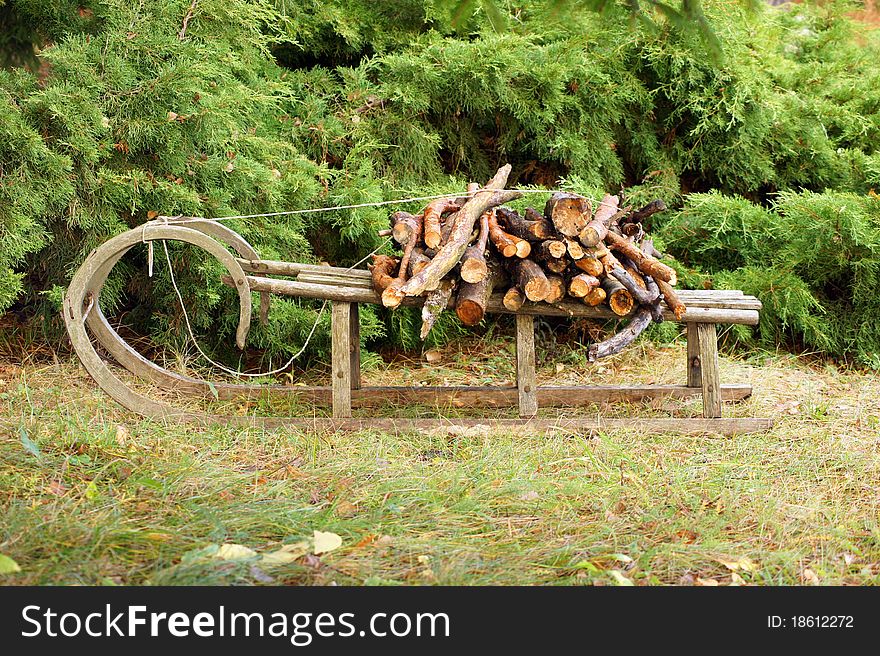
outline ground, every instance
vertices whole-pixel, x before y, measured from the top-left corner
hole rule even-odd
[[[770,432],[736,437],[660,435],[621,432],[517,438],[480,429],[456,434],[442,428],[428,434],[315,434],[287,429],[271,430],[165,425],[135,417],[104,396],[71,357],[50,357],[45,351],[9,355],[0,367],[0,552],[21,569],[0,575],[3,584],[597,584],[880,584],[880,502],[876,486],[880,469],[880,389],[876,373],[843,369],[827,363],[785,354],[722,356],[721,369],[725,382],[750,382],[756,390],[752,400],[724,408],[727,414],[775,417],[776,425]],[[542,382],[563,384],[586,380],[674,382],[684,380],[684,343],[660,347],[645,342],[600,365],[586,363],[578,347],[562,346],[539,352]],[[513,379],[509,337],[450,344],[437,365],[402,357],[367,372],[367,383],[478,383]],[[699,401],[594,409],[612,415],[699,414]],[[286,558],[264,558],[287,543]],[[336,538],[342,546],[314,556]],[[319,549],[312,540],[315,530],[324,534]],[[0,571],[16,569],[0,557]]]

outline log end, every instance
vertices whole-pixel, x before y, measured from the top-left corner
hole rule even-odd
[[[480,282],[485,279],[488,274],[488,268],[485,260],[469,259],[463,262],[461,266],[461,277],[465,282],[472,283]]]
[[[471,327],[478,325],[483,319],[485,310],[478,303],[468,299],[460,300],[455,308],[456,314],[461,322],[465,325]]]
[[[531,246],[529,242],[525,240],[520,239],[515,246],[515,253],[516,257],[523,259],[528,257],[531,252]]]

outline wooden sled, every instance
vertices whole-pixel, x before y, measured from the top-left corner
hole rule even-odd
[[[218,221],[189,219],[179,223],[152,222],[119,235],[92,251],[74,276],[64,300],[63,315],[74,350],[91,377],[116,401],[137,414],[158,419],[272,426],[283,425],[319,430],[422,430],[444,425],[464,427],[484,424],[503,432],[532,435],[556,430],[586,432],[624,429],[641,432],[665,432],[734,434],[767,430],[773,421],[760,418],[722,418],[722,402],[746,399],[752,391],[749,385],[720,385],[718,366],[716,324],[758,324],[761,301],[739,291],[719,290],[679,291],[688,311],[681,320],[688,325],[688,384],[671,385],[537,387],[535,371],[534,316],[583,317],[601,319],[616,318],[608,309],[567,301],[554,304],[528,302],[516,314],[517,383],[515,387],[361,387],[360,379],[359,303],[382,303],[370,285],[369,271],[263,260],[248,242]],[[101,291],[113,267],[133,247],[156,240],[181,241],[205,249],[227,269],[223,281],[237,290],[241,306],[235,343],[243,349],[250,326],[253,292],[260,293],[260,317],[266,319],[271,294],[332,301],[332,385],[325,387],[212,383],[169,371],[143,357],[122,339],[105,317],[100,306]],[[333,418],[307,418],[206,415],[182,410],[132,390],[100,356],[94,342],[130,373],[165,390],[205,398],[252,398],[267,394],[294,395],[313,404],[332,403]],[[537,418],[538,407],[570,407],[617,401],[644,401],[662,397],[685,398],[702,395],[703,418]],[[370,407],[391,402],[494,408],[518,406],[520,419],[436,419],[351,418],[352,407]],[[488,312],[509,313],[497,295],[489,300]],[[421,305],[422,298],[406,298],[405,305]],[[675,321],[675,317],[666,311],[663,318]]]

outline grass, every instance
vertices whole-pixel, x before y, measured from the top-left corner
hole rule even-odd
[[[722,357],[723,380],[754,384],[755,397],[724,412],[777,418],[777,425],[768,433],[728,438],[715,436],[645,435],[632,432],[524,438],[478,430],[455,434],[443,429],[425,434],[315,434],[289,429],[268,430],[168,425],[137,418],[106,399],[73,359],[55,361],[33,352],[29,360],[10,357],[0,367],[0,553],[14,560],[22,571],[0,575],[3,584],[570,584],[880,584],[880,510],[876,485],[880,471],[880,392],[876,374],[845,370],[788,355],[760,355],[750,360]],[[684,345],[657,347],[646,343],[599,365],[587,364],[577,348],[555,345],[540,354],[542,381],[563,384],[586,380],[664,383],[684,379]],[[368,384],[473,384],[513,380],[509,340],[450,344],[438,365],[403,358],[367,373]],[[263,553],[311,536],[315,530],[339,534],[344,544],[334,551],[267,568],[255,557],[226,560],[210,556],[211,546],[232,542]],[[608,414],[694,414],[700,402],[668,402],[603,410]]]

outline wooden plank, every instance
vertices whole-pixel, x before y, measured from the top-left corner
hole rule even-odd
[[[370,278],[370,272],[363,269],[350,269],[321,265],[272,260],[252,260],[237,258],[238,263],[244,271],[264,274],[294,276],[305,271],[321,273],[328,275],[342,275],[350,277],[359,277]]]
[[[716,326],[711,323],[701,323],[696,325],[699,343],[699,356],[701,371],[701,383],[703,399],[703,417],[708,418],[716,418],[721,416],[721,404],[720,381],[718,362]]]
[[[702,388],[702,376],[700,363],[699,338],[697,324],[693,323],[687,323],[687,386],[693,388]]]
[[[323,299],[365,303],[381,304],[381,299],[373,290],[365,287],[351,287],[305,283],[294,280],[285,280],[248,276],[247,280],[252,291],[267,291],[284,295],[318,299]],[[539,316],[581,317],[601,319],[619,318],[606,307],[589,307],[580,302],[568,300],[554,304],[526,302],[518,312],[514,313],[504,307],[501,294],[494,294],[487,303],[487,313],[520,314]],[[682,322],[726,323],[735,324],[757,325],[760,313],[756,310],[745,310],[695,307],[691,305],[683,317]],[[420,297],[406,297],[402,304],[408,306],[421,306],[425,300]],[[670,321],[675,321],[675,317],[665,309],[663,317]],[[231,280],[227,275],[221,278],[225,284],[231,284]]]
[[[359,314],[359,305],[356,303],[351,305],[350,318],[350,328],[349,332],[350,340],[350,370],[351,374],[350,389],[357,390],[361,388],[361,363],[360,359],[361,351],[360,325]]]
[[[345,418],[351,416],[351,378],[350,329],[351,304],[347,302],[336,301],[332,302],[332,369],[332,410],[334,418]]]
[[[519,414],[523,417],[533,416],[537,413],[538,405],[536,387],[537,389],[535,363],[535,341],[534,320],[532,316],[518,315],[516,317],[516,364]]]
[[[265,426],[284,426],[319,432],[332,431],[433,432],[443,431],[458,432],[470,430],[480,435],[487,435],[492,433],[509,434],[525,437],[556,433],[592,434],[610,432],[620,432],[635,436],[658,433],[735,435],[769,430],[774,422],[767,418],[631,418],[623,419],[581,418],[537,419],[445,419],[441,418],[417,419],[352,418],[342,420],[323,418],[302,419],[270,418],[242,418],[240,423],[252,423]]]

